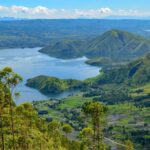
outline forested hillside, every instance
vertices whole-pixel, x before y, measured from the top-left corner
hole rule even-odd
[[[41,76],[35,77],[31,79],[28,80],[26,85],[30,87],[38,89],[41,92],[47,94],[58,94],[68,90],[73,90],[80,89],[84,88],[85,84],[78,80],[69,79],[65,80],[53,77],[50,77],[42,75]]]
[[[132,34],[128,32],[120,30],[115,30],[115,29],[106,32],[98,37],[83,41],[68,41],[62,40],[61,42],[51,43],[51,45],[40,50],[40,52],[45,53],[53,57],[62,58],[68,59],[73,58],[85,56],[91,60],[87,61],[88,64],[97,65],[104,65],[123,62],[135,59],[149,52],[150,52],[150,40],[140,36]]]
[[[78,58],[83,56],[82,52],[80,51],[80,47],[83,42],[84,41],[77,40],[79,41],[69,40],[63,40],[59,42],[50,42],[52,43],[48,46],[40,50],[40,52],[45,53],[53,57],[61,58],[63,59],[67,59]]]
[[[115,67],[111,69],[104,69],[101,71],[101,75],[98,77],[97,78],[96,82],[104,84],[109,83],[115,83],[120,84],[124,83],[132,86],[137,85],[139,86],[142,85],[146,84],[150,82],[150,54],[147,54],[147,55],[143,57],[129,63],[125,65],[122,65],[118,67]]]

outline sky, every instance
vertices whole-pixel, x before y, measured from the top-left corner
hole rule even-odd
[[[5,17],[26,18],[30,18],[35,19],[40,18],[53,19],[66,18],[64,19],[71,18],[104,18],[112,16],[115,17],[123,17],[127,18],[134,17],[138,18],[137,17],[141,18],[150,17],[150,0],[0,0],[0,17]]]

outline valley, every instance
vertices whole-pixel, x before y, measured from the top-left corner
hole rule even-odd
[[[70,124],[78,131],[82,128],[86,126],[82,121],[82,105],[87,102],[96,101],[102,102],[107,105],[108,109],[107,120],[107,126],[105,126],[105,130],[106,137],[108,136],[120,142],[130,137],[134,141],[135,145],[139,149],[145,148],[149,147],[149,133],[150,135],[149,126],[149,117],[150,96],[150,92],[149,88],[150,82],[149,72],[150,68],[149,55],[148,53],[147,55],[129,63],[115,67],[109,68],[102,68],[99,75],[96,77],[87,79],[83,81],[84,87],[82,88],[80,93],[68,97],[63,99],[52,99],[45,101],[33,102],[34,107],[36,108],[40,116],[44,118],[49,121],[55,118],[55,119],[60,121],[64,121]],[[40,83],[39,79],[35,78],[36,82]],[[137,136],[140,134],[140,137]]]

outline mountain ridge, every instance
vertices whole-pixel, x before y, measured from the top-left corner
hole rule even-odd
[[[111,59],[115,61],[122,61],[133,60],[133,58],[137,58],[149,52],[150,52],[150,41],[147,39],[141,36],[137,35],[124,31],[116,29],[113,29],[108,31],[101,35],[86,41],[61,41],[54,44],[53,43],[47,47],[40,50],[40,52],[45,53],[53,57],[69,59],[71,58],[75,58],[85,56],[90,59],[94,59],[98,58],[103,57]],[[59,43],[61,45],[56,45]]]

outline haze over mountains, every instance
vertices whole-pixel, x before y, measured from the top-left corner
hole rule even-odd
[[[134,20],[130,19],[122,20],[115,20],[93,19],[64,19],[56,20],[58,19],[52,20],[54,19],[50,20],[20,20],[4,21],[0,21],[0,48],[8,48],[35,47],[43,47],[48,46],[51,42],[55,41],[57,42],[63,40],[71,40],[69,39],[78,40],[84,40],[91,39],[102,34],[107,31],[112,29],[116,29],[123,30],[141,35],[150,39],[150,32],[146,31],[150,29],[150,21],[148,20]]]

